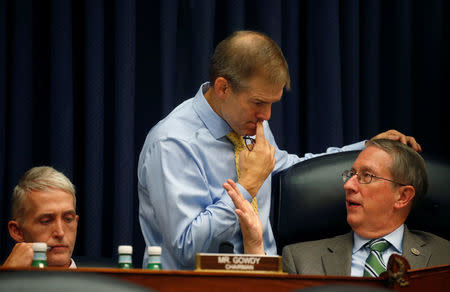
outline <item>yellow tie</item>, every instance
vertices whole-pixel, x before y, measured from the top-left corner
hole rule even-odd
[[[235,132],[233,131],[229,133],[225,136],[233,143],[235,150],[235,163],[236,167],[237,177],[239,180],[240,174],[239,159],[239,155],[241,151],[245,149],[245,143],[242,136],[239,135]],[[256,197],[254,197],[251,203],[252,206],[257,215],[259,215],[258,210],[258,206]]]

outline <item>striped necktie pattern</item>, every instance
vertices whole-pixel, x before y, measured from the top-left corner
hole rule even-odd
[[[370,241],[366,244],[370,249],[370,253],[365,262],[364,272],[363,276],[370,277],[377,277],[386,270],[386,265],[383,260],[382,253],[387,250],[390,245],[391,244],[382,238],[376,239]]]

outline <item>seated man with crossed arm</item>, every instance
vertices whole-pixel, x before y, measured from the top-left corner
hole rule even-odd
[[[430,233],[408,229],[404,223],[414,202],[426,193],[428,184],[427,172],[423,158],[411,148],[399,142],[383,139],[369,141],[354,163],[352,169],[343,172],[344,187],[346,195],[347,221],[352,229],[350,233],[322,240],[298,243],[286,246],[283,250],[283,270],[289,273],[323,275],[379,276],[385,269],[390,255],[394,253],[403,255],[408,261],[412,269],[446,264],[450,264],[450,242]],[[236,205],[236,212],[240,221],[246,252],[263,254],[264,250],[262,243],[262,234],[258,216],[252,210],[239,192],[233,181],[228,180],[224,187]]]
[[[47,266],[76,268],[75,262],[71,258],[75,243],[79,216],[76,213],[76,205],[75,188],[69,179],[63,174],[48,166],[33,167],[26,172],[14,189],[12,197],[12,209],[11,213],[12,219],[8,224],[10,236],[17,242],[2,267],[29,267],[33,259],[32,242],[45,242],[49,248],[47,254]]]

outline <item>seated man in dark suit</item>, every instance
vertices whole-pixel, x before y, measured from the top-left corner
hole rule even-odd
[[[46,254],[48,266],[57,267],[76,268],[75,262],[71,258],[75,243],[77,231],[78,217],[76,213],[76,205],[75,188],[69,179],[62,173],[49,166],[33,167],[26,172],[14,189],[11,202],[12,203],[11,212],[12,219],[8,224],[9,232],[12,238],[17,242],[3,266],[8,267],[31,267],[34,252],[32,246],[32,242],[45,242],[49,249]]]
[[[388,258],[394,253],[403,255],[413,268],[418,268],[446,264],[450,264],[450,242],[435,235],[423,231],[409,230],[404,223],[414,202],[426,193],[428,182],[424,160],[417,152],[401,143],[390,140],[381,139],[368,141],[365,149],[361,152],[350,170],[343,172],[344,187],[346,194],[347,220],[353,232],[332,238],[289,245],[283,249],[283,268],[285,272],[296,274],[331,275],[377,276],[385,270]],[[224,186],[235,203],[243,232],[244,241],[250,251],[260,253],[262,234],[253,214],[234,187],[233,182],[229,181]]]

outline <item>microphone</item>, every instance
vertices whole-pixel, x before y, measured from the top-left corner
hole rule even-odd
[[[219,253],[228,253],[232,254],[234,250],[234,246],[231,242],[227,241],[220,243],[219,248]]]

